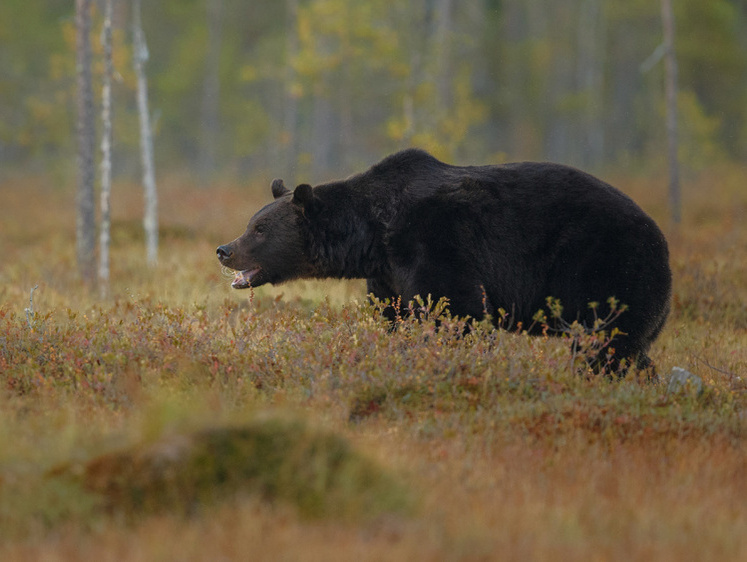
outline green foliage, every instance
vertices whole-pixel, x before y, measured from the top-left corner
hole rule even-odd
[[[701,105],[708,117],[718,120],[717,127],[718,134],[713,136],[722,149],[731,156],[742,154],[745,148],[744,129],[747,117],[743,109],[747,103],[747,93],[744,76],[747,71],[747,51],[742,40],[744,19],[743,7],[727,0],[718,0],[705,4],[696,0],[688,0],[673,4],[676,8],[678,38],[676,46],[681,68],[681,82],[685,89],[694,92],[695,103]],[[685,115],[682,122],[687,123]]]
[[[698,98],[691,92],[681,92],[678,98],[678,108],[682,126],[679,129],[679,157],[685,169],[691,172],[700,172],[717,162],[725,160],[732,148],[722,145],[719,141],[719,132],[723,125],[722,120],[718,115],[708,116],[698,102]],[[665,110],[662,106],[662,116]]]
[[[175,169],[193,166],[205,148],[204,117],[211,103],[217,108],[216,163],[222,174],[279,175],[283,173],[324,175],[349,173],[404,145],[419,145],[446,159],[552,159],[587,167],[632,163],[662,167],[662,65],[643,73],[640,67],[661,42],[661,22],[657,1],[552,3],[546,0],[473,3],[463,9],[423,0],[403,4],[374,0],[302,0],[295,18],[288,13],[289,2],[223,2],[218,28],[218,99],[206,99],[205,79],[208,74],[208,20],[205,2],[168,0],[144,7],[145,31],[151,52],[148,66],[159,165]],[[74,153],[75,87],[73,5],[59,0],[30,7],[17,0],[7,0],[0,9],[0,161],[9,165],[68,169]],[[714,158],[740,159],[747,149],[747,94],[744,8],[733,2],[688,0],[676,3],[677,51],[680,70],[682,159],[696,171]],[[115,173],[134,173],[139,152],[127,7],[122,7],[116,17],[114,107]],[[100,14],[95,13],[92,46],[99,55]],[[98,82],[102,71],[100,59],[93,70]]]

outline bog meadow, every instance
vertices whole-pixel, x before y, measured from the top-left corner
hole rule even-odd
[[[115,2],[112,17],[112,169],[96,172],[95,226],[102,229],[101,177],[111,172],[109,280],[85,279],[76,248],[80,235],[79,110],[80,35],[90,36],[96,165],[103,126],[99,120],[107,0],[75,4],[90,11],[90,28],[82,28],[71,1],[0,2],[0,514],[0,560],[620,560],[747,560],[747,52],[747,8],[742,1],[675,2],[678,142],[682,219],[677,221],[668,192],[667,123],[661,13],[659,2],[442,1],[318,0],[243,3],[218,1]],[[404,318],[391,330],[378,304],[369,302],[364,281],[301,281],[240,291],[231,289],[233,273],[219,265],[215,249],[242,233],[250,216],[270,200],[270,180],[317,183],[359,172],[389,153],[407,146],[421,146],[445,161],[464,165],[547,159],[587,169],[627,193],[657,221],[668,240],[674,283],[671,315],[650,353],[661,378],[651,382],[632,369],[622,380],[596,375],[569,352],[569,339],[525,334],[477,321],[471,330],[436,302],[420,321]],[[148,263],[136,97],[144,70],[148,77],[157,198],[158,260]],[[148,65],[133,71],[132,20],[136,5],[150,49]],[[675,366],[695,375],[687,384],[671,385]]]
[[[633,373],[620,382],[580,374],[570,361],[568,342],[481,327],[461,338],[429,321],[404,323],[393,334],[366,299],[362,282],[298,282],[249,293],[230,289],[231,274],[220,269],[213,250],[219,242],[230,239],[261,202],[235,186],[204,190],[164,185],[161,258],[155,269],[144,266],[139,191],[127,187],[114,197],[111,291],[105,300],[81,286],[75,271],[72,198],[33,180],[2,186],[3,262],[0,316],[0,368],[3,380],[0,413],[0,557],[5,560],[310,559],[553,559],[658,560],[741,559],[747,555],[747,437],[747,297],[744,279],[747,197],[741,185],[744,169],[717,176],[717,197],[701,195],[717,171],[689,185],[683,226],[669,233],[675,282],[673,314],[651,353],[663,376],[658,385],[637,380]],[[705,387],[667,392],[667,373],[675,365],[701,376]],[[657,216],[656,187],[639,181],[620,182]]]

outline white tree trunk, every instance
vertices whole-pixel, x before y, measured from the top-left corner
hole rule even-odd
[[[149,265],[153,265],[157,262],[158,242],[157,195],[155,179],[153,151],[153,143],[148,106],[148,99],[147,80],[144,69],[149,55],[141,23],[140,10],[140,0],[133,0],[134,67],[137,78],[137,102],[140,121],[141,151],[145,207],[144,214],[144,228],[146,237],[147,259]]]
[[[669,190],[670,210],[673,223],[678,225],[681,221],[681,198],[679,176],[678,151],[677,80],[678,69],[674,47],[675,27],[674,17],[671,0],[662,0],[661,4],[665,51],[665,89],[667,113],[668,160],[669,164]]]
[[[105,0],[104,25],[101,38],[104,54],[104,71],[102,93],[102,133],[101,148],[102,152],[101,171],[101,192],[100,196],[101,222],[99,257],[99,287],[102,297],[107,295],[110,275],[109,264],[110,230],[110,201],[112,169],[111,160],[112,141],[111,94],[111,87],[113,71],[112,52],[112,20],[113,0]]]
[[[77,230],[77,258],[79,270],[82,278],[86,283],[94,284],[96,279],[95,244],[95,211],[94,192],[95,170],[94,157],[95,147],[94,105],[92,85],[90,32],[91,22],[91,0],[76,0],[76,58],[78,119],[77,123],[78,155]]]

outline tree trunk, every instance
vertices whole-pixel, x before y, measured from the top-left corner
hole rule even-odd
[[[133,7],[134,67],[137,78],[137,101],[140,124],[141,150],[145,207],[144,212],[144,228],[146,237],[147,255],[147,261],[149,265],[153,265],[157,262],[158,240],[157,195],[155,179],[152,135],[148,105],[147,79],[145,74],[144,67],[149,55],[142,28],[140,14],[140,0],[133,0]]]
[[[202,128],[201,133],[201,145],[199,161],[199,172],[203,183],[207,182],[215,169],[217,149],[220,132],[219,122],[220,74],[220,65],[223,19],[223,0],[207,0],[207,22],[208,38],[205,75],[201,113]]]
[[[111,87],[113,71],[112,52],[112,22],[113,0],[105,0],[104,26],[102,36],[102,43],[104,54],[104,71],[102,93],[102,135],[101,148],[102,152],[101,171],[101,193],[100,197],[101,219],[99,264],[99,287],[102,297],[107,295],[110,275],[109,266],[110,229],[110,201],[112,169],[111,162],[112,136],[111,101]]]
[[[681,199],[679,178],[678,147],[677,87],[678,75],[677,63],[674,48],[675,26],[671,0],[662,0],[661,6],[665,49],[665,84],[667,114],[668,159],[669,171],[669,198],[673,223],[677,226],[681,221]]]
[[[80,275],[85,282],[91,285],[95,283],[96,268],[95,257],[95,213],[94,190],[95,171],[94,166],[95,136],[93,91],[92,87],[90,34],[91,20],[91,0],[76,0],[76,55],[78,120],[77,125],[78,147],[77,235],[77,258]]]

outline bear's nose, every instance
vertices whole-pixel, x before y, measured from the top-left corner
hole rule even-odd
[[[219,258],[222,259],[226,259],[230,258],[233,254],[232,250],[226,245],[222,245],[217,248],[216,252]]]

